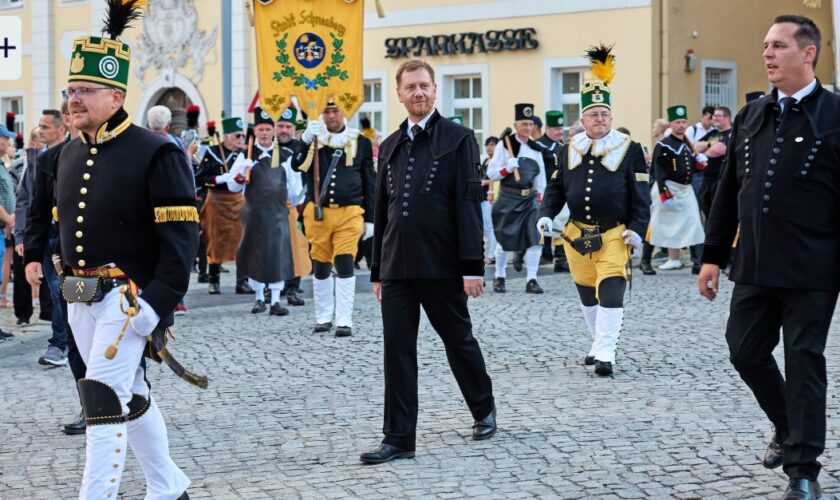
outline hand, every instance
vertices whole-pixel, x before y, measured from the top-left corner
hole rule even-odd
[[[364,225],[364,232],[362,238],[363,241],[368,239],[372,237],[374,234],[374,225],[373,223],[365,222]]]
[[[536,226],[539,234],[551,234],[553,230],[553,222],[551,218],[547,217],[541,217],[537,222]]]
[[[308,122],[307,126],[301,136],[301,140],[307,144],[311,144],[314,138],[320,134],[321,128],[321,122],[317,120],[313,120]]]
[[[257,163],[252,159],[250,159],[246,158],[242,160],[242,164],[243,164],[245,168],[251,168]]]
[[[195,155],[200,145],[197,141],[193,141],[187,146],[186,151],[187,155],[191,158]]]
[[[718,265],[710,264],[703,264],[698,277],[698,287],[699,293],[710,301],[715,300],[718,291],[720,268]]]
[[[665,199],[662,203],[665,208],[669,209],[673,207],[674,205],[674,199],[672,198],[667,198],[669,199]]]
[[[464,278],[464,290],[466,294],[470,297],[477,298],[483,293],[484,285],[483,279],[470,279]]]
[[[631,245],[637,248],[642,248],[643,242],[639,234],[631,230],[625,229],[621,234],[626,244]]]
[[[225,184],[230,180],[232,176],[231,173],[227,173],[220,175],[216,176],[214,180],[215,184],[220,185]]]
[[[152,307],[143,299],[140,297],[136,297],[139,310],[135,316],[130,319],[129,323],[135,333],[144,337],[151,334],[160,321],[159,317]]]
[[[239,184],[245,184],[246,180],[246,178],[242,173],[238,173],[233,179],[233,181]]]
[[[14,249],[18,256],[23,257],[24,247],[24,245],[22,244],[17,244]]]
[[[374,282],[373,285],[373,293],[376,298],[380,303],[382,302],[382,298],[381,283],[379,282]]]
[[[32,286],[36,286],[40,285],[43,279],[43,271],[41,263],[37,262],[31,262],[25,266],[25,274],[27,282]]]
[[[519,166],[518,158],[508,158],[505,163],[505,169],[512,173],[513,169],[518,168]]]

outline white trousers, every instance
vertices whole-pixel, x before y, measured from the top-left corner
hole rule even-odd
[[[79,496],[80,500],[116,498],[125,463],[126,445],[130,445],[144,472],[147,482],[146,500],[173,500],[182,494],[190,484],[189,480],[170,458],[166,428],[161,412],[152,398],[150,406],[143,416],[130,422],[118,424],[89,425],[87,429],[86,462]],[[80,353],[87,366],[86,377],[106,384],[114,390],[122,405],[124,415],[128,414],[128,404],[134,393],[151,399],[140,363],[146,344],[146,338],[137,334],[128,326],[114,359],[105,359],[104,352],[117,338],[126,317],[120,310],[118,289],[112,289],[101,302],[90,304],[68,303],[68,320]]]
[[[524,260],[526,271],[526,276],[527,280],[536,279],[539,267],[539,261],[542,250],[542,245],[535,245],[527,249],[525,253]],[[495,266],[495,277],[500,278],[506,278],[506,269],[508,254],[499,243],[497,244],[495,254],[496,263]]]
[[[497,244],[494,232],[491,212],[492,210],[492,204],[487,200],[481,202],[483,225],[483,230],[487,241],[487,245],[485,249],[485,256],[494,256]]]
[[[321,324],[332,322],[335,315],[335,326],[344,326],[352,328],[356,278],[355,275],[348,277],[335,277],[331,276],[322,280],[313,277],[313,295],[315,307],[316,323]]]

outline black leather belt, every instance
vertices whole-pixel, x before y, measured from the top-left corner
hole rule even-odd
[[[583,221],[575,219],[571,221],[586,225],[598,226],[601,233],[603,233],[625,223],[622,221]]]
[[[525,197],[537,191],[533,188],[529,189],[517,189],[509,187],[504,186],[500,186],[500,191],[503,192]]]

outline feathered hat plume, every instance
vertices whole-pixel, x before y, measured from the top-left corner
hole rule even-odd
[[[615,56],[611,53],[613,46],[606,46],[600,44],[597,46],[593,46],[588,49],[585,54],[590,61],[591,71],[594,77],[608,85],[613,79],[615,75]]]
[[[104,26],[102,30],[102,35],[114,40],[117,40],[122,34],[124,30],[128,28],[130,23],[141,17],[142,13],[142,8],[147,0],[106,0],[108,9],[104,22]]]
[[[200,112],[200,107],[197,105],[191,105],[186,106],[187,128],[191,129],[195,129],[198,127]]]

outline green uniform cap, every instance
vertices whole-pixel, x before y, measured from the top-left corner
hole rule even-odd
[[[296,108],[292,107],[287,107],[283,112],[277,122],[285,121],[283,122],[289,122],[293,124],[297,125],[297,112]]]
[[[456,115],[448,117],[448,119],[454,122],[460,124],[458,125],[463,125],[463,116],[461,115]]]
[[[557,110],[548,110],[545,115],[545,126],[550,128],[561,127],[564,125],[564,112]]]
[[[230,117],[222,120],[222,133],[227,134],[239,132],[244,132],[244,125],[242,119],[237,117]]]
[[[591,107],[602,106],[611,109],[611,94],[609,86],[605,83],[598,81],[592,82],[585,82],[581,89],[581,114]]]
[[[123,90],[127,90],[131,52],[128,45],[118,40],[99,37],[77,37],[73,43],[71,61],[68,82],[83,81],[97,83]]]
[[[683,119],[687,119],[687,110],[686,106],[682,105],[677,105],[667,108],[667,116],[669,121],[673,121]]]

